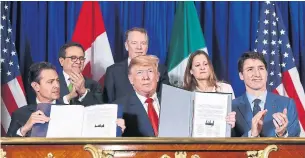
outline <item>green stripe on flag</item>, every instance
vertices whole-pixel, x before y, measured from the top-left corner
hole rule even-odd
[[[169,54],[167,62],[170,80],[173,85],[181,86],[181,82],[183,82],[183,77],[186,64],[182,62],[187,62],[185,61],[191,53],[197,50],[206,48],[206,46],[198,16],[194,3],[191,1],[187,2],[178,2],[175,16],[171,39],[169,49]]]

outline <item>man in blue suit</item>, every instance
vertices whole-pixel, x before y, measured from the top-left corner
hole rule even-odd
[[[116,104],[120,104],[124,106],[124,111],[123,118],[126,124],[126,129],[122,136],[129,137],[152,137],[158,135],[158,129],[160,105],[160,98],[158,98],[156,92],[159,79],[158,64],[158,58],[152,55],[146,55],[142,56],[139,56],[132,59],[129,65],[128,72],[128,77],[130,82],[133,87],[133,91],[115,101]]]
[[[130,63],[131,59],[138,56],[147,54],[148,46],[148,38],[147,31],[143,28],[139,28],[135,27],[127,31],[125,35],[126,40],[125,43],[125,47],[128,52],[128,59],[118,63],[114,64],[107,68],[105,78],[103,94],[103,101],[106,103],[110,103],[132,92],[133,88],[128,79],[128,67]],[[160,73],[159,82],[157,88],[158,95],[161,91],[161,87],[162,83],[169,84],[169,81],[167,69],[164,65],[160,64],[158,66],[158,72]]]
[[[240,79],[244,81],[246,89],[246,93],[239,97],[233,100],[232,105],[233,111],[236,111],[236,125],[233,131],[233,136],[256,137],[298,137],[300,134],[300,127],[295,103],[292,99],[282,96],[277,95],[267,91],[266,85],[267,83],[267,64],[264,58],[263,54],[254,52],[248,52],[243,54],[240,58],[238,62],[238,67]]]

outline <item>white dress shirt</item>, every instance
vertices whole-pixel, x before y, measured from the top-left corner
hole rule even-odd
[[[71,82],[70,82],[69,78],[70,79],[69,75],[63,71],[63,75],[65,79],[65,81],[67,85],[67,88],[69,86]],[[84,94],[84,96],[83,94],[80,98],[79,96],[78,102],[79,100],[81,102],[85,97],[88,91],[86,88],[86,92]],[[67,100],[67,96],[66,94],[63,98],[63,102],[66,104],[69,104],[69,101]]]
[[[155,92],[151,98],[153,99],[153,106],[159,118],[160,106],[159,101],[157,97],[157,95]],[[142,104],[147,114],[148,114],[148,103],[145,103],[146,99],[147,99],[146,97],[141,95],[136,92],[137,97],[138,97]]]

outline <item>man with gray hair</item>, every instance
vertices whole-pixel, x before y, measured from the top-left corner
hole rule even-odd
[[[133,91],[132,85],[130,83],[128,79],[128,66],[131,60],[136,57],[142,55],[146,55],[148,48],[148,38],[147,31],[143,28],[139,28],[135,27],[127,31],[125,35],[125,48],[128,52],[128,59],[125,60],[119,63],[117,63],[107,68],[105,78],[103,96],[103,101],[106,103],[110,103],[117,99],[126,95]],[[161,91],[161,87],[162,83],[169,84],[169,81],[167,69],[163,64],[159,64],[157,69],[160,74],[159,79],[160,81],[157,86],[157,92],[160,93]]]

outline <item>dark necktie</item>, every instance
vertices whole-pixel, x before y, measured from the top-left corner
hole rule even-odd
[[[261,101],[260,99],[256,99],[252,102],[254,103],[253,110],[253,116],[255,116],[260,110],[261,112],[261,109],[259,105]]]
[[[147,98],[145,102],[146,103],[148,103],[148,108],[147,110],[149,119],[152,125],[154,132],[155,136],[159,135],[158,134],[158,129],[159,119],[155,110],[153,106],[153,99],[151,98]]]

